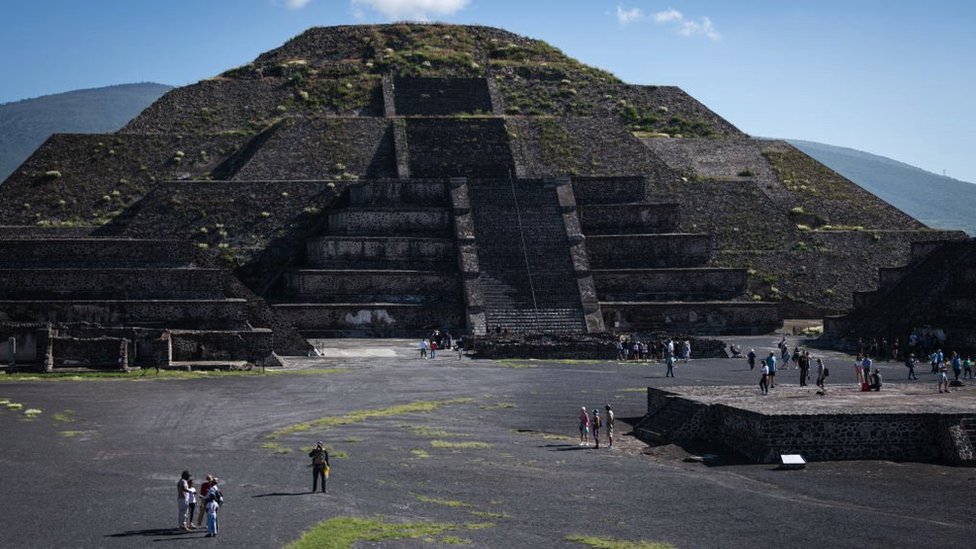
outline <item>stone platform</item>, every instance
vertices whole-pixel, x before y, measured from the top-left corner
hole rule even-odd
[[[648,413],[635,429],[638,435],[648,440],[679,443],[698,442],[719,443],[757,462],[775,463],[781,454],[801,453],[808,461],[860,459],[885,459],[907,461],[939,461],[960,465],[976,465],[976,387],[954,388],[953,393],[939,394],[933,384],[906,386],[885,385],[881,392],[862,393],[851,386],[830,387],[826,396],[816,395],[816,387],[779,386],[762,396],[756,386],[713,387],[672,387],[667,390],[648,388]]]

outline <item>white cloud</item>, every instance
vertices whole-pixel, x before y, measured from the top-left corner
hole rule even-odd
[[[404,19],[427,20],[432,16],[442,16],[451,15],[466,7],[471,0],[351,0],[354,5],[364,5],[390,19]]]
[[[626,9],[619,5],[618,4],[616,13],[618,21],[622,24],[626,24],[644,19],[646,14],[639,8]]]
[[[673,8],[659,12],[653,14],[653,19],[656,24],[666,24],[673,25],[680,35],[689,37],[694,36],[704,36],[714,41],[720,40],[721,36],[715,28],[713,23],[709,17],[702,17],[697,21],[691,20],[687,18],[679,11]]]
[[[286,0],[286,4],[288,8],[293,9],[300,9],[305,7],[311,0]]]
[[[673,8],[669,8],[668,10],[660,12],[655,13],[653,17],[655,22],[659,24],[666,23],[674,21],[682,21],[684,18],[683,14]]]

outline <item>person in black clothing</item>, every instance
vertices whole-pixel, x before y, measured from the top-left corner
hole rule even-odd
[[[316,491],[319,479],[321,477],[322,492],[325,493],[326,489],[327,470],[329,469],[329,463],[328,452],[323,448],[323,444],[320,440],[314,449],[309,453],[309,457],[312,458],[313,478],[313,486],[312,493]]]

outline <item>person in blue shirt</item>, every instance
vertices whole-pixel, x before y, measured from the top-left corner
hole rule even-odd
[[[954,375],[955,381],[958,382],[962,372],[962,361],[960,356],[954,351],[951,356],[951,363]]]
[[[775,385],[776,365],[776,360],[775,353],[771,351],[768,356],[765,362],[769,369],[769,387],[774,389]]]

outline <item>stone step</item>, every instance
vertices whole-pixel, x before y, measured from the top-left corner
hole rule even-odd
[[[711,234],[697,233],[667,233],[657,234],[595,235],[586,237],[587,247],[592,269],[696,267],[704,265],[711,259],[713,238]]]
[[[647,301],[724,300],[741,295],[745,289],[748,275],[745,269],[711,268],[673,268],[669,269],[598,269],[591,271],[599,299],[605,301]]]
[[[395,111],[398,116],[445,116],[459,114],[487,114],[493,111],[492,102],[486,78],[437,78],[395,77],[393,81],[393,90]]]
[[[447,206],[448,200],[445,181],[436,180],[424,180],[413,179],[405,181],[395,180],[386,180],[366,182],[351,186],[348,190],[349,203],[353,206],[371,206],[387,204],[394,205]]]
[[[0,268],[46,266],[63,268],[74,267],[176,267],[192,264],[193,252],[190,243],[182,241],[143,239],[85,238],[46,239],[41,238],[11,239],[0,240]]]
[[[457,273],[437,271],[407,270],[348,270],[304,269],[286,273],[285,281],[288,294],[295,296],[293,300],[309,300],[319,302],[385,302],[405,302],[460,301],[460,279]]]
[[[308,240],[307,246],[307,258],[309,265],[325,267],[336,266],[337,262],[386,264],[390,266],[412,264],[442,265],[451,268],[456,268],[457,262],[454,240],[448,238],[408,237],[324,236]]]
[[[497,326],[507,329],[511,332],[548,332],[577,333],[585,331],[585,323],[581,311],[577,308],[501,309],[496,308],[486,311],[486,323],[489,330],[493,330]]]
[[[170,299],[162,300],[0,300],[0,314],[6,321],[21,322],[45,322],[60,323],[86,322],[108,326],[124,326],[214,329],[240,329],[247,325],[247,299],[225,298],[221,299],[177,300]]]
[[[329,234],[376,236],[427,235],[449,235],[453,229],[453,224],[450,210],[445,207],[405,206],[366,206],[361,207],[350,207],[328,213],[328,230]]]
[[[292,324],[308,338],[316,335],[339,336],[363,335],[368,336],[411,336],[428,333],[433,329],[456,330],[465,326],[461,305],[432,306],[424,304],[384,303],[285,303],[273,305],[273,309],[283,320]]]
[[[670,233],[677,229],[679,220],[679,205],[675,203],[656,204],[652,203],[628,203],[624,204],[601,204],[587,205],[579,207],[580,222],[584,234],[589,235],[611,234],[648,233]]]
[[[409,156],[409,171],[412,176],[422,178],[477,177],[506,178],[515,171],[508,137],[503,118],[466,117],[462,118],[406,118],[407,149]]]
[[[639,203],[644,201],[646,196],[646,183],[643,177],[637,176],[627,177],[573,177],[572,184],[577,206],[616,204]]]
[[[97,268],[85,269],[39,268],[0,269],[0,299],[33,300],[96,299],[217,299],[223,298],[224,273],[218,269],[188,268]]]
[[[679,302],[618,302],[600,301],[604,321],[608,329],[644,331],[658,330],[703,335],[726,335],[737,334],[756,335],[770,332],[781,325],[780,306],[770,302],[728,301]]]

